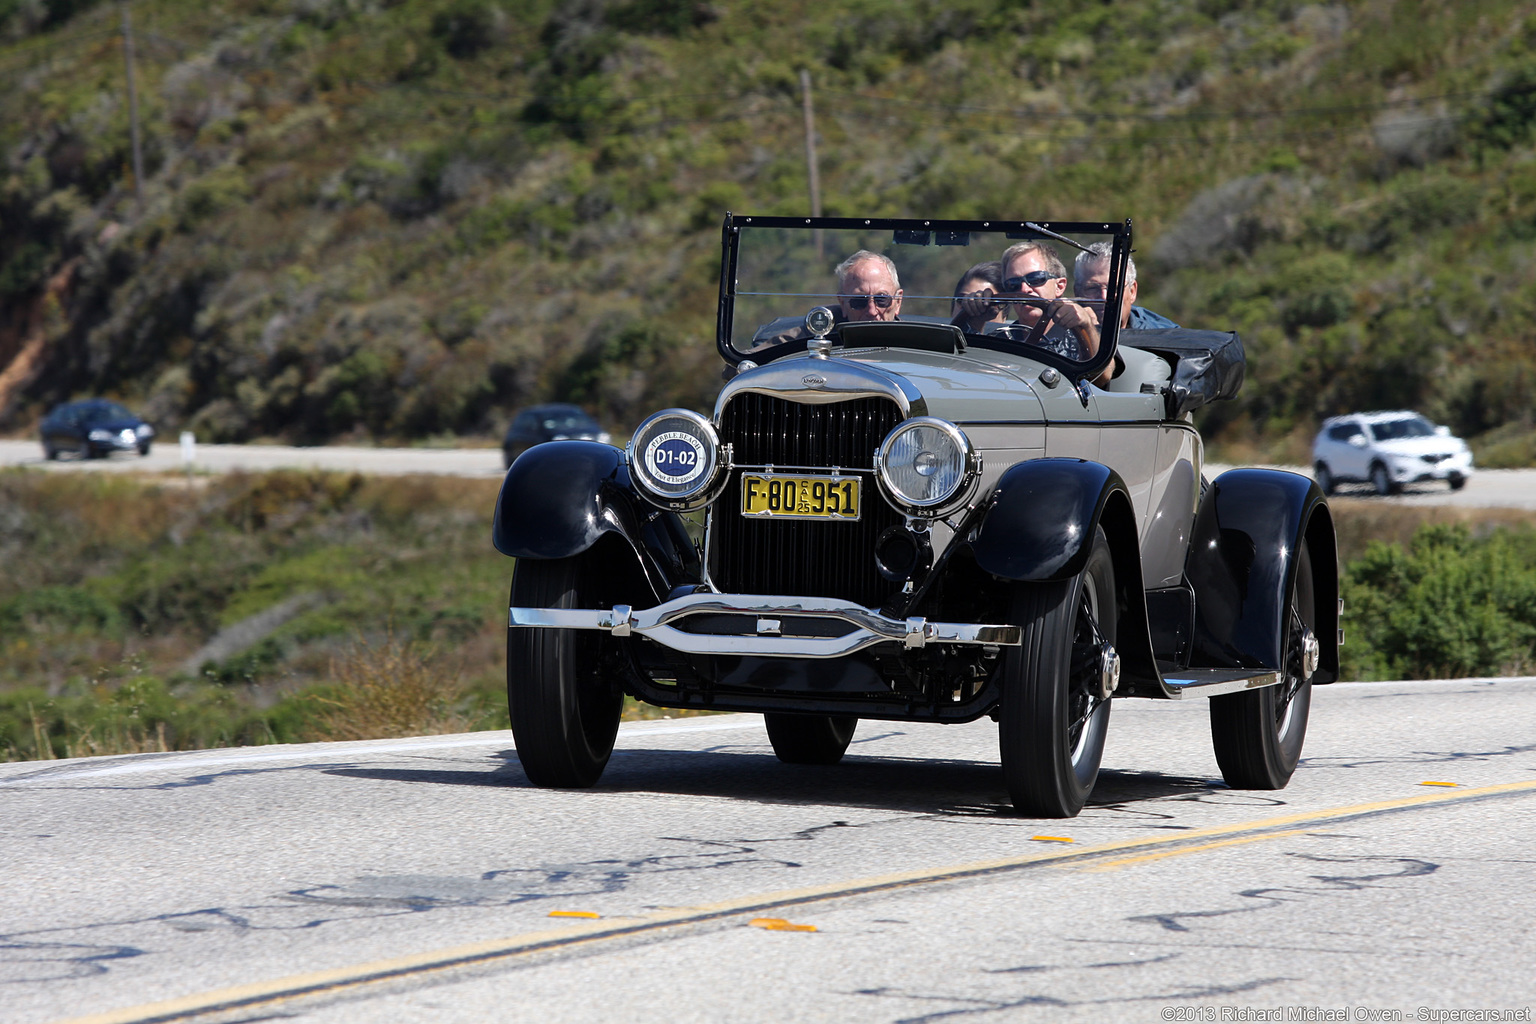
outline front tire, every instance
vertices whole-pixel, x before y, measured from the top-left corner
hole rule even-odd
[[[597,783],[611,754],[623,708],[623,693],[601,674],[603,635],[594,631],[521,627],[508,629],[507,682],[510,717],[518,757],[529,780],[540,787],[585,788]],[[548,608],[587,608],[591,589],[584,579],[586,560],[580,557],[549,560],[517,559],[509,601],[514,606]]]
[[[784,763],[806,765],[832,765],[840,761],[852,739],[858,720],[853,716],[809,715],[782,713],[764,713],[764,719],[769,738],[778,759]]]
[[[1315,582],[1308,545],[1304,540],[1299,547],[1296,571],[1284,618],[1286,637],[1282,652],[1281,681],[1278,685],[1210,698],[1210,724],[1216,758],[1225,781],[1233,789],[1277,790],[1286,787],[1297,766],[1305,738],[1312,685],[1303,668],[1303,639],[1305,631],[1316,632]]]
[[[1384,464],[1378,462],[1372,464],[1370,471],[1370,481],[1378,496],[1387,496],[1397,493],[1399,487],[1391,478]]]
[[[1318,462],[1315,467],[1315,479],[1320,489],[1325,496],[1332,496],[1336,490],[1337,482],[1329,467],[1323,462]]]
[[[1011,621],[1023,626],[1023,646],[1010,650],[1003,663],[1002,706],[999,733],[1002,768],[1011,799],[1020,813],[1032,817],[1063,818],[1078,815],[1097,779],[1105,741],[1111,702],[1099,696],[1102,647],[1115,642],[1117,621],[1114,573],[1108,542],[1101,527],[1096,527],[1089,558],[1082,571],[1070,581],[1015,584]]]
[[[1459,472],[1448,476],[1448,483],[1451,490],[1456,491],[1463,489],[1467,481],[1467,477]]]

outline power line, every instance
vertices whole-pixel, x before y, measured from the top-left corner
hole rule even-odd
[[[956,113],[985,114],[1022,118],[1088,121],[1181,122],[1252,120],[1321,116],[1349,113],[1373,113],[1401,107],[1411,107],[1486,96],[1486,90],[1475,90],[1424,97],[1366,103],[1294,108],[1251,112],[1197,112],[1178,114],[1044,110],[1033,108],[979,106],[972,104],[941,104],[841,90],[825,89],[826,93],[872,102]]]

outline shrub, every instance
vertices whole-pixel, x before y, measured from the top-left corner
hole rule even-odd
[[[1342,650],[1345,678],[1427,678],[1519,674],[1536,665],[1536,531],[1500,529],[1479,540],[1464,526],[1438,524],[1421,527],[1407,548],[1372,541],[1363,556],[1346,567],[1343,584],[1349,641]]]
[[[307,740],[355,740],[470,731],[474,717],[466,707],[466,695],[459,685],[457,667],[446,663],[434,648],[398,637],[391,628],[382,641],[372,642],[359,636],[346,652],[331,661],[332,686],[312,695],[313,713],[302,729]]]

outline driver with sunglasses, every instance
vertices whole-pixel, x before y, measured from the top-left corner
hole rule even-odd
[[[1099,349],[1098,317],[1091,307],[1062,299],[1067,287],[1067,271],[1053,248],[1041,242],[1031,241],[1012,246],[1003,254],[1004,277],[1000,299],[1014,307],[1016,319],[1005,328],[1009,336],[1029,338],[1044,317],[1049,321],[1048,328],[1034,343],[1080,363],[1092,359]],[[1104,386],[1113,374],[1111,365],[1093,383]]]
[[[884,255],[861,249],[847,258],[836,269],[842,320],[852,322],[897,320],[901,308],[903,294],[894,262]]]

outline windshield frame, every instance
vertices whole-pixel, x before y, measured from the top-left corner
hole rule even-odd
[[[1118,223],[1105,221],[947,220],[904,218],[829,218],[739,215],[727,211],[722,226],[722,245],[716,347],[725,362],[736,368],[744,361],[762,362],[806,351],[805,341],[788,342],[769,353],[749,354],[734,347],[733,334],[740,240],[742,228],[777,228],[809,231],[842,230],[908,232],[933,237],[943,233],[1003,233],[1010,240],[1064,241],[1061,236],[1083,235],[1108,236],[1112,242],[1109,283],[1103,311],[1122,309],[1127,268],[1132,250],[1132,222],[1128,219]],[[1100,317],[1100,345],[1093,359],[1083,362],[1071,361],[1037,345],[1028,345],[1001,335],[964,334],[968,345],[1012,353],[1052,365],[1064,371],[1073,382],[1096,379],[1114,359],[1120,328],[1120,315]]]

